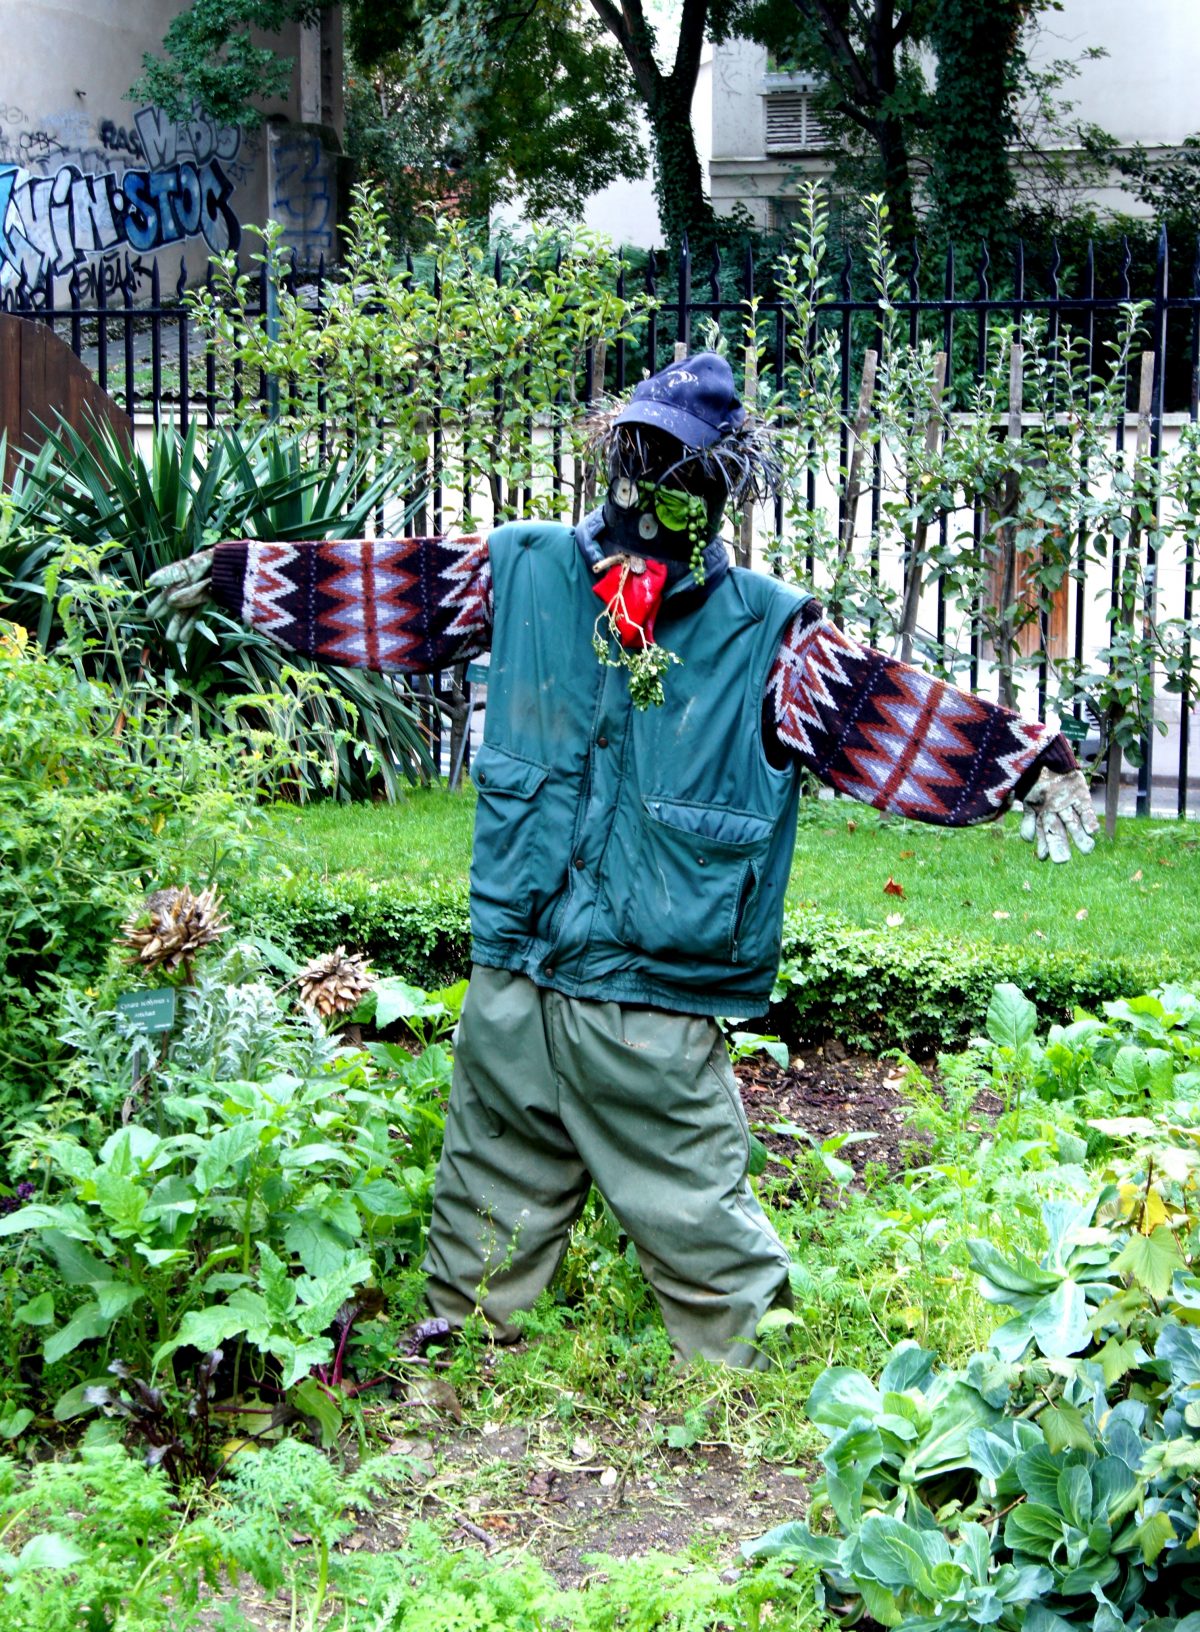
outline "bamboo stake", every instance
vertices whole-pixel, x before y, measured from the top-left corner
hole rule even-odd
[[[912,547],[901,627],[896,652],[904,662],[910,662],[922,587],[924,555],[929,523],[923,520],[917,524]],[[925,448],[930,455],[937,452],[944,423],[941,408],[947,370],[947,354],[939,351],[935,357],[929,416],[925,428]]]
[[[740,523],[739,534],[735,547],[735,557],[737,565],[748,570],[752,566],[755,501],[751,494],[745,501]],[[757,400],[758,384],[757,347],[753,344],[747,344],[744,350],[744,380],[743,401],[750,406],[748,412],[753,412],[753,406]]]
[[[856,528],[857,513],[862,491],[863,450],[877,377],[878,353],[872,349],[865,352],[859,398],[851,432],[850,453],[837,561],[837,574],[839,582],[851,554]],[[843,627],[844,619],[839,611],[834,619],[838,627]]]
[[[1137,561],[1140,553],[1140,523],[1137,504],[1136,475],[1149,455],[1155,360],[1155,353],[1148,351],[1141,354],[1135,456],[1135,490],[1130,515],[1130,528],[1122,550],[1121,541],[1114,538],[1113,548],[1118,557],[1117,583],[1119,588],[1118,623],[1131,627],[1135,610],[1131,596],[1125,590],[1125,576],[1130,564]],[[1109,704],[1107,721],[1108,737],[1105,789],[1105,833],[1110,840],[1114,837],[1120,795],[1120,777],[1123,754],[1115,731],[1124,714],[1124,709],[1114,701]]]

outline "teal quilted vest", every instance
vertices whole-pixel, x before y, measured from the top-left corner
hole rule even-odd
[[[518,972],[567,994],[700,1014],[752,1015],[764,1012],[778,964],[784,899],[794,845],[799,776],[770,766],[762,747],[762,699],[768,672],[802,597],[766,575],[731,568],[703,594],[689,575],[667,592],[656,623],[656,638],[682,660],[664,676],[665,704],[638,712],[630,703],[625,670],[599,665],[591,646],[601,602],[592,592],[594,577],[571,528],[553,524],[521,523],[501,527],[488,540],[494,586],[494,621],[485,733],[471,773],[479,794],[470,882],[474,961]]]

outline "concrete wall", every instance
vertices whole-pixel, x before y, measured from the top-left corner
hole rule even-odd
[[[314,116],[337,131],[341,118],[340,24],[335,20],[303,41],[296,27],[279,38],[280,48],[296,58],[290,97],[263,109],[286,126],[272,146],[264,127],[253,133],[199,118],[179,123],[125,98],[145,52],[159,50],[165,29],[185,0],[88,0],[78,4],[0,1],[0,291],[22,283],[41,288],[52,274],[60,303],[76,275],[84,302],[92,303],[102,279],[107,296],[145,298],[156,259],[165,290],[172,289],[185,256],[191,277],[201,276],[208,256],[239,244],[244,226],[289,213],[299,249],[323,236],[316,224],[326,214],[331,243],[335,209],[327,140],[316,145],[297,121]]]

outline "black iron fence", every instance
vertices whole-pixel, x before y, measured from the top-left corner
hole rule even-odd
[[[1091,372],[1097,373],[1122,306],[1140,304],[1145,344],[1155,360],[1148,409],[1150,458],[1160,462],[1172,426],[1200,419],[1200,241],[1183,261],[1173,256],[1165,231],[1159,237],[1152,275],[1131,282],[1133,259],[1128,246],[1101,268],[1090,245],[1078,265],[1065,266],[1058,252],[1033,269],[1020,243],[1003,261],[985,248],[967,272],[950,249],[935,267],[922,265],[916,245],[910,253],[903,292],[892,303],[912,343],[929,339],[948,356],[952,381],[967,384],[984,376],[991,330],[1036,313],[1051,341],[1068,331],[1082,343]],[[135,422],[217,425],[248,393],[267,401],[267,381],[221,380],[185,297],[194,285],[185,262],[167,291],[154,264],[147,302],[137,299],[133,280],[89,278],[87,301],[79,274],[0,290],[0,308],[44,324],[62,336]],[[618,338],[598,356],[589,348],[578,393],[585,405],[605,392],[619,392],[712,332],[703,328],[711,321],[740,349],[750,306],[754,306],[759,380],[783,381],[793,314],[772,278],[757,271],[750,250],[736,269],[715,252],[699,267],[685,245],[676,260],[651,254],[637,272],[622,268],[617,292],[645,296],[646,311],[635,338]],[[854,409],[856,364],[879,328],[879,297],[848,250],[819,307],[818,326],[839,333],[841,411],[848,421]],[[1148,813],[1155,788],[1181,815],[1188,813],[1193,695],[1189,666],[1169,761],[1161,746],[1156,767],[1152,737],[1147,738],[1138,775],[1137,810]],[[337,268],[293,266],[287,285],[318,313]],[[1075,658],[1081,661],[1104,607],[1088,609],[1083,573],[1076,579],[1071,620]],[[979,629],[973,630],[963,678],[973,689],[980,685],[985,649]],[[1194,551],[1189,539],[1183,559],[1181,605],[1190,619],[1195,599]],[[246,314],[265,324],[272,306],[265,268]],[[430,499],[435,519],[444,513],[441,468],[435,461]],[[946,638],[945,585],[937,583],[936,641]],[[781,500],[767,522],[778,537],[786,524]],[[1038,706],[1047,707],[1046,663],[1039,667]],[[1125,445],[1127,422],[1119,415],[1111,428],[1118,447]],[[877,468],[869,525],[879,525]],[[501,281],[512,274],[498,253],[493,274]],[[810,507],[822,501],[811,477],[806,494]],[[838,493],[839,523],[845,522],[845,491]],[[212,286],[211,265],[200,280]]]

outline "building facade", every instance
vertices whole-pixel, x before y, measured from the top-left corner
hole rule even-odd
[[[1200,81],[1200,2],[1190,0],[1063,0],[1061,11],[1045,13],[1032,56],[1036,66],[1058,59],[1078,62],[1078,75],[1064,86],[1062,95],[1074,104],[1070,120],[1103,127],[1123,146],[1141,144],[1153,152],[1168,153],[1200,126],[1195,87]],[[712,71],[710,193],[719,214],[745,210],[758,227],[778,227],[788,219],[798,182],[806,176],[828,174],[835,159],[830,136],[815,104],[816,79],[811,75],[773,72],[765,47],[733,39],[714,48]],[[1086,195],[1101,208],[1136,212],[1130,196],[1114,185],[1088,186]],[[1085,59],[1088,48],[1101,48],[1102,57]]]
[[[81,4],[42,3],[38,0],[0,0],[0,245],[0,292],[78,288],[84,301],[146,297],[155,264],[164,289],[173,288],[185,263],[194,282],[212,255],[240,246],[244,228],[275,217],[300,260],[313,262],[336,251],[340,141],[343,127],[341,23],[337,10],[309,29],[292,27],[272,42],[295,61],[289,95],[263,107],[268,120],[255,131],[220,125],[205,117],[174,120],[157,107],[136,105],[127,95],[147,52],[159,52],[166,28],[186,0],[87,0]]]

